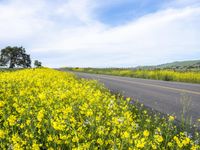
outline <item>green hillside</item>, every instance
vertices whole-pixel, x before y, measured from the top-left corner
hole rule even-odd
[[[200,60],[195,60],[191,61],[178,61],[170,63],[168,63],[156,66],[159,68],[167,68],[180,67],[180,68],[183,67],[183,68],[188,67],[193,67],[191,66],[195,67],[199,67],[200,65]]]
[[[200,60],[193,60],[189,61],[177,61],[170,63],[163,64],[155,66],[139,66],[131,69],[138,69],[147,70],[162,69],[166,69],[181,70],[186,71],[184,70],[200,71]]]

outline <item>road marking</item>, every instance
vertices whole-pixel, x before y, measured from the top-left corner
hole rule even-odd
[[[181,92],[194,94],[199,95],[200,95],[200,92],[197,92],[189,90],[175,88],[169,87],[158,85],[143,83],[131,81],[127,81],[122,79],[117,79],[106,77],[104,77],[100,76],[100,78],[108,79],[112,80],[119,81],[123,82],[136,84],[149,86],[163,88],[164,89],[173,90]]]

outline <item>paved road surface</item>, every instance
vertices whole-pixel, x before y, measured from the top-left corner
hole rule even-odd
[[[170,82],[154,80],[139,79],[137,78],[122,77],[106,75],[101,75],[84,73],[74,72],[74,73],[80,77],[98,80],[104,84],[108,88],[113,92],[122,93],[124,96],[134,98],[132,99],[137,99],[146,106],[154,109],[160,112],[167,114],[174,114],[176,115],[178,120],[180,120],[181,113],[183,109],[183,104],[181,103],[184,103],[184,107],[185,106],[189,104],[189,109],[186,114],[192,117],[193,121],[199,119],[200,117],[200,84],[181,83],[177,82]]]

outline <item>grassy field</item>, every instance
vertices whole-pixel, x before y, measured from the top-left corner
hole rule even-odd
[[[180,149],[188,149],[195,150],[199,149],[200,137],[198,131],[192,135],[185,131],[178,128],[174,125],[175,116],[161,117],[156,114],[152,115],[141,105],[132,101],[128,98],[124,100],[122,97],[113,95],[104,87],[95,81],[91,80],[79,79],[72,74],[42,68],[44,69],[33,69],[21,70],[13,72],[0,72],[0,149],[12,149],[16,150],[25,149],[31,149],[35,150],[44,149],[75,149],[79,150],[94,149],[107,149],[136,150],[142,149],[149,150],[154,149],[158,150],[165,149],[179,150]]]
[[[65,68],[68,70],[76,71],[81,72],[85,72],[99,74],[104,74],[120,76],[124,76],[138,78],[151,79],[169,81],[187,82],[190,83],[200,83],[200,72],[198,71],[186,71],[180,72],[182,71],[166,70],[144,70],[138,69],[140,70],[122,69],[106,69],[88,68]]]

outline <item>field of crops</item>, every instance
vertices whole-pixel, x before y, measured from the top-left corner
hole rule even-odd
[[[77,71],[82,72],[94,73],[99,74],[107,74],[111,75],[124,76],[138,78],[151,79],[169,81],[187,82],[189,83],[200,83],[200,72],[198,71],[183,71],[165,70],[140,70],[122,69],[107,69],[89,68],[69,68],[69,70]]]
[[[163,118],[155,114],[150,115],[146,109],[139,104],[132,101],[128,98],[124,100],[122,97],[113,95],[101,85],[95,81],[80,79],[71,74],[43,68],[44,69],[30,69],[11,72],[0,72],[0,149],[12,149],[10,150],[31,149],[35,150],[44,149],[52,150],[55,149],[78,149],[76,150],[99,149],[133,150],[142,149],[149,150],[154,149],[158,150],[165,149],[179,150],[180,149],[187,149],[196,150],[200,148],[199,144],[200,140],[198,132],[191,134],[185,131],[181,131],[173,124],[174,120],[174,116],[170,116]]]

